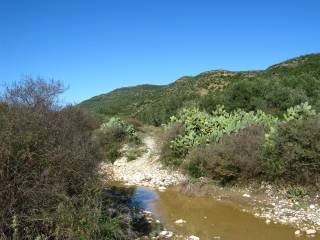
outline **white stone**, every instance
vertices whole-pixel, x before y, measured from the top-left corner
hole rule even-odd
[[[246,193],[241,196],[248,198],[252,197],[248,194]]]
[[[270,224],[271,222],[271,220],[270,219],[266,219],[265,223],[266,221],[266,224]]]
[[[294,233],[294,234],[299,236],[300,234],[301,236],[301,231],[300,230],[296,230]]]
[[[166,187],[162,186],[161,186],[157,189],[160,191],[165,191],[166,189]]]
[[[169,231],[161,231],[159,234],[159,236],[163,238],[168,239],[172,237],[173,237],[174,233],[173,235],[173,232]]]
[[[174,222],[177,224],[182,224],[186,223],[186,221],[182,219],[179,219]]]
[[[144,210],[143,213],[147,215],[152,215],[152,212],[150,211]]]
[[[315,209],[315,205],[312,204],[308,207],[311,209]]]
[[[194,235],[190,236],[189,236],[188,240],[200,240],[200,238],[196,236],[192,236]]]
[[[316,234],[316,230],[314,229],[307,229],[306,232],[307,236],[308,235]]]

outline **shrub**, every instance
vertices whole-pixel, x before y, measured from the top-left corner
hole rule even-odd
[[[316,115],[316,112],[313,108],[312,110],[312,106],[307,103],[309,102],[306,102],[299,105],[297,105],[288,109],[284,115],[284,120],[287,121],[296,120],[304,118],[307,118]]]
[[[185,128],[183,124],[178,122],[176,122],[166,126],[164,133],[161,138],[161,147],[160,160],[167,165],[180,165],[179,155],[170,147],[172,141],[178,137],[184,134]]]
[[[318,115],[307,119],[293,120],[282,124],[279,126],[276,138],[274,140],[274,146],[272,150],[267,153],[264,159],[264,166],[266,170],[266,175],[275,180],[284,180],[290,183],[304,185],[319,185],[320,181],[320,134],[320,117]]]
[[[63,90],[60,84],[55,82],[47,83],[43,80],[28,79],[7,89],[2,99],[0,116],[0,197],[2,206],[7,206],[0,210],[0,234],[9,238],[14,236],[18,239],[34,239],[37,235],[55,236],[57,229],[61,226],[59,220],[51,213],[61,205],[81,194],[85,184],[95,181],[97,168],[102,156],[98,144],[92,139],[92,132],[95,127],[87,116],[78,109],[70,106],[60,109],[57,103],[56,96]]]
[[[225,137],[218,143],[203,144],[193,149],[187,156],[186,160],[183,164],[183,168],[189,172],[191,176],[198,178],[198,177],[205,176],[218,181],[222,183],[226,183],[231,181],[240,179],[245,180],[250,179],[259,175],[261,171],[259,158],[260,156],[264,139],[264,133],[263,128],[255,126],[251,126]]]
[[[307,191],[304,187],[298,186],[289,186],[287,190],[287,195],[289,198],[297,200],[298,199],[303,197],[307,195]]]
[[[114,161],[121,157],[121,143],[115,142],[107,145],[105,151],[105,155],[106,159],[112,163],[114,163]]]
[[[47,82],[41,79],[27,79],[8,88],[0,99],[0,200],[2,208],[0,210],[0,239],[136,239],[138,231],[130,228],[131,222],[127,220],[131,210],[119,213],[124,204],[118,208],[111,208],[106,202],[102,194],[97,173],[99,165],[103,158],[99,144],[93,136],[93,130],[97,127],[96,122],[77,108],[70,106],[62,108],[57,104],[57,95],[63,91],[62,84],[53,81]],[[107,209],[113,209],[109,213]]]
[[[178,123],[184,124],[185,128],[184,134],[178,136],[170,142],[170,148],[178,157],[182,158],[186,156],[188,152],[193,146],[197,146],[201,143],[211,143],[209,142],[217,143],[225,136],[235,133],[251,125],[258,125],[263,127],[268,132],[278,121],[278,119],[261,111],[253,112],[246,112],[239,110],[229,113],[222,107],[218,107],[211,115],[200,111],[197,109],[186,109],[182,110],[178,117],[171,117],[171,123],[177,122]]]
[[[125,142],[132,142],[138,145],[142,142],[141,141],[137,134],[137,133],[133,125],[129,124],[117,117],[112,117],[109,121],[102,124],[98,130],[97,135],[105,151],[105,155],[107,160],[113,162],[121,156],[121,151],[120,153],[121,148]]]

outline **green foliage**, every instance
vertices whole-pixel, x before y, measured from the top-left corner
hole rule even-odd
[[[141,144],[141,140],[138,135],[133,125],[129,124],[117,117],[112,117],[108,122],[102,123],[97,133],[99,137],[101,143],[105,151],[105,156],[108,161],[113,162],[121,156],[121,152],[120,151],[124,143],[127,142],[133,143],[137,145]]]
[[[191,109],[183,109],[180,113],[178,117],[172,117],[169,124],[177,122],[183,124],[185,128],[184,134],[176,137],[173,141],[172,139],[170,143],[171,150],[175,152],[178,157],[183,157],[187,155],[189,149],[202,143],[207,143],[211,142],[216,143],[220,141],[223,137],[239,131],[251,125],[258,125],[263,127],[268,132],[278,121],[278,119],[261,111],[253,112],[246,112],[239,110],[229,113],[222,107],[218,107],[212,114],[205,113],[195,108]]]
[[[230,111],[240,108],[246,111],[250,111],[259,109],[265,112],[280,115],[284,113],[289,108],[293,106],[298,105],[304,102],[308,102],[314,106],[318,111],[320,106],[319,98],[320,94],[320,54],[314,54],[300,57],[293,59],[269,68],[264,71],[257,73],[255,77],[245,77],[241,79],[237,79],[228,85],[224,90],[217,93],[210,93],[201,100],[200,106],[207,111],[212,111],[218,105],[224,105],[227,110]]]
[[[304,187],[300,186],[289,186],[287,190],[287,196],[292,199],[296,200],[301,198],[307,195],[307,191]]]
[[[134,147],[133,147],[128,150],[125,155],[127,159],[127,161],[132,161],[136,159],[141,156],[143,156],[141,155],[147,151],[145,148],[138,147],[136,146]]]
[[[76,198],[68,198],[64,203],[59,205],[55,214],[59,222],[59,228],[54,232],[54,237],[61,240],[65,235],[72,239],[124,239],[122,236],[122,229],[119,218],[112,218],[108,216],[103,212],[101,191],[95,188],[91,188],[85,187],[85,188],[82,194]]]
[[[225,109],[230,112],[240,108],[247,112],[254,111],[259,109],[267,113],[274,114],[280,116],[289,108],[307,101],[314,106],[316,110],[320,110],[320,54],[311,54],[286,61],[262,71],[230,72],[232,71],[211,71],[205,72],[193,77],[183,77],[171,84],[163,86],[143,85],[134,87],[117,89],[109,93],[94,97],[80,104],[81,107],[93,113],[110,116],[117,115],[123,117],[135,117],[144,122],[158,126],[168,121],[170,116],[176,115],[181,108],[197,106],[209,113],[216,109],[218,105],[224,105]]]
[[[305,185],[310,184],[319,187],[320,179],[319,173],[320,165],[319,157],[320,155],[320,119],[318,115],[304,119],[293,120],[283,123],[279,126],[272,150],[267,152],[264,157],[264,162],[263,162],[266,173],[266,175],[274,180],[284,180],[296,184]]]
[[[99,130],[104,134],[113,134],[116,139],[123,140],[124,138],[128,138],[131,141],[139,141],[138,138],[135,128],[134,129],[133,125],[128,124],[124,121],[117,117],[112,117],[108,122],[104,123],[101,125]]]
[[[313,108],[312,110],[312,106],[307,103],[309,102],[306,102],[299,105],[289,108],[285,114],[284,113],[284,117],[285,121],[298,120],[303,118],[307,118],[316,115],[316,112]]]
[[[226,183],[240,179],[245,180],[258,176],[262,171],[259,159],[262,150],[262,146],[264,139],[264,133],[262,127],[252,126],[241,130],[237,133],[226,136],[218,143],[203,144],[196,147],[191,150],[183,164],[183,168],[193,177],[198,178],[198,177],[205,176],[211,179],[219,181],[221,183]]]
[[[107,144],[105,151],[105,153],[106,159],[112,163],[114,163],[114,161],[121,157],[121,152],[120,152],[122,144],[118,142],[114,142],[112,143]]]
[[[174,151],[171,147],[171,142],[175,140],[177,138],[184,134],[185,128],[183,124],[176,122],[165,126],[165,130],[161,138],[162,145],[161,150],[161,154],[160,158],[163,163],[167,165],[179,166],[181,164],[181,160],[179,158],[176,151]]]

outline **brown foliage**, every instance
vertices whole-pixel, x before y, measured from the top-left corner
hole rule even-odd
[[[261,153],[264,136],[263,130],[259,127],[251,126],[235,134],[230,135],[223,138],[222,141],[216,144],[202,145],[199,146],[190,152],[187,157],[186,161],[183,166],[192,176],[197,177],[205,176],[222,182],[223,183],[238,179],[250,179],[261,172],[259,158]]]
[[[183,124],[179,123],[175,123],[168,129],[167,129],[161,137],[161,161],[166,164],[169,165],[180,165],[180,159],[179,161],[180,156],[177,156],[175,152],[170,148],[170,142],[176,138],[178,136],[183,134],[185,130],[185,126]]]
[[[79,193],[85,183],[95,178],[96,168],[101,159],[100,150],[92,138],[91,133],[95,126],[79,109],[70,106],[60,110],[56,100],[57,95],[63,91],[62,84],[55,82],[48,83],[40,79],[34,80],[28,79],[23,82],[7,89],[0,104],[0,198],[1,202],[0,217],[0,236],[10,238],[14,236],[19,239],[28,239],[43,233],[47,235],[55,231],[58,224],[55,220],[50,218],[50,213],[54,213],[59,205],[63,203],[66,199]]]

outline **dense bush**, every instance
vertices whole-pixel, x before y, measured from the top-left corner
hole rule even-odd
[[[320,117],[318,115],[304,119],[294,120],[284,123],[279,126],[272,150],[268,152],[267,156],[265,156],[264,165],[267,177],[277,180],[284,180],[293,184],[310,185],[316,185],[320,187],[320,128]]]
[[[173,123],[166,127],[166,128],[161,138],[161,144],[162,142],[161,149],[161,161],[167,165],[172,165],[179,166],[181,163],[180,157],[178,153],[171,148],[171,144],[175,139],[184,134],[185,128],[183,124],[181,123],[175,122],[177,123]]]
[[[136,237],[135,233],[123,237],[123,232],[127,230],[127,225],[131,222],[124,220],[120,220],[116,209],[110,214],[104,210],[102,194],[98,184],[98,167],[103,158],[98,143],[93,136],[93,131],[97,126],[94,121],[77,108],[70,106],[61,109],[57,103],[57,94],[64,92],[61,84],[55,81],[47,82],[41,79],[29,79],[6,89],[0,100],[0,200],[1,204],[0,215],[0,239],[131,239]]]
[[[209,142],[217,143],[225,136],[235,133],[251,125],[258,125],[264,127],[268,132],[278,121],[278,119],[261,111],[253,112],[246,112],[239,110],[229,113],[225,111],[223,107],[219,107],[210,114],[202,112],[197,109],[186,109],[182,110],[178,117],[172,117],[169,126],[173,123],[179,123],[185,125],[185,132],[174,139],[170,141],[170,147],[177,157],[181,158],[186,156],[188,152],[193,146],[197,146],[201,143],[211,143]]]
[[[289,108],[280,119],[261,111],[249,112],[238,110],[229,113],[221,106],[210,114],[200,111],[196,108],[188,109],[183,109],[177,117],[172,117],[169,123],[165,127],[166,132],[161,154],[161,159],[165,164],[181,166],[193,177],[205,176],[225,183],[232,180],[258,179],[266,178],[273,181],[282,180],[289,184],[303,185],[320,183],[317,173],[320,169],[319,160],[320,153],[318,148],[320,138],[319,131],[319,118],[314,109],[307,102]]]
[[[209,112],[215,109],[217,105],[224,105],[229,112],[240,108],[246,111],[255,111],[259,109],[265,112],[277,115],[281,115],[289,108],[307,101],[319,110],[320,102],[320,90],[319,71],[315,68],[309,72],[309,69],[300,69],[299,72],[295,72],[294,69],[287,69],[287,72],[278,68],[274,70],[268,70],[261,74],[256,78],[241,79],[241,80],[232,82],[225,90],[217,93],[212,93],[202,98],[200,104],[201,108]]]
[[[230,135],[223,137],[219,143],[204,144],[196,147],[187,155],[186,160],[183,164],[183,168],[187,170],[190,175],[197,178],[203,176],[216,180],[222,183],[226,183],[231,181],[240,179],[245,180],[251,179],[259,175],[262,171],[259,159],[260,157],[264,140],[264,133],[263,128],[255,126],[250,126]]]
[[[137,133],[133,125],[129,124],[117,117],[112,117],[108,122],[102,123],[97,133],[99,139],[103,147],[105,152],[105,156],[107,160],[113,162],[121,156],[121,151],[120,153],[121,148],[125,142],[131,142],[137,145],[141,143],[141,141],[137,134]]]

